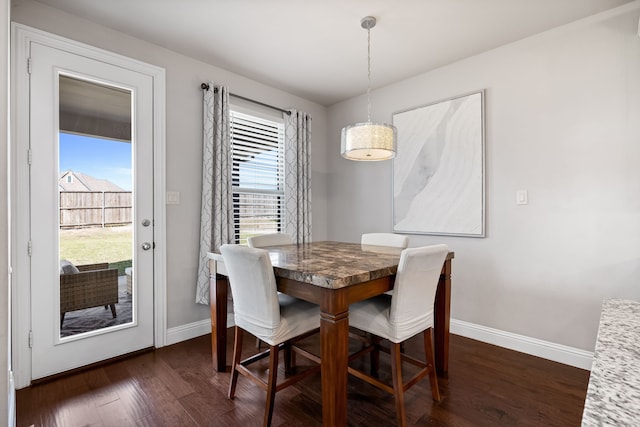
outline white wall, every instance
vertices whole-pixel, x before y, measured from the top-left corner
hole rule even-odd
[[[589,352],[594,349],[602,299],[609,297],[640,299],[640,39],[637,35],[640,4],[635,3],[487,52],[372,92],[373,121],[392,121],[392,113],[485,88],[486,92],[486,238],[469,238],[410,235],[411,246],[445,242],[457,253],[453,266],[452,318]],[[339,132],[342,126],[365,119],[367,99],[363,96],[330,107],[328,134],[329,201],[328,238],[358,242],[361,232],[391,231],[392,163],[357,163],[340,158]],[[517,188],[529,191],[529,205],[519,206],[514,203]],[[429,55],[417,49],[416,54]]]
[[[327,231],[326,215],[326,109],[319,105],[213,66],[79,18],[30,0],[16,2],[11,11],[12,20],[30,26],[162,67],[166,68],[166,98],[167,102],[166,151],[167,191],[177,191],[181,193],[180,204],[167,206],[167,278],[168,328],[190,324],[209,318],[209,307],[195,304],[195,283],[198,264],[199,221],[201,182],[202,125],[202,94],[199,83],[210,80],[224,84],[234,93],[284,108],[296,108],[310,113],[312,117],[312,160],[313,234],[316,240],[325,239]]]

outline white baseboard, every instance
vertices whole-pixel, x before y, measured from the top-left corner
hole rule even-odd
[[[550,360],[587,370],[591,369],[593,353],[583,350],[491,328],[451,318],[450,332],[458,335],[506,348]],[[209,319],[167,329],[166,346],[211,333],[211,324]],[[229,314],[227,322],[229,327],[234,325],[233,314]]]
[[[203,320],[167,329],[166,345],[170,345],[211,333],[211,323],[210,319],[205,319]],[[227,318],[227,323],[228,327],[234,326],[234,320],[233,315],[231,312]]]
[[[533,338],[499,330],[455,319],[451,319],[450,332],[462,336],[495,345],[579,368],[587,370],[591,370],[594,353],[583,350]]]

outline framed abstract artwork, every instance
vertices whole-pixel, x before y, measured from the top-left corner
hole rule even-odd
[[[393,231],[399,233],[410,233],[478,237],[485,237],[484,161],[485,153],[484,128],[484,90],[393,114],[393,124],[397,127],[398,135],[397,155],[393,161]]]

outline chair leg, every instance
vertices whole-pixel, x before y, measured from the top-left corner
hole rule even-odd
[[[426,363],[430,366],[431,370],[429,374],[430,383],[431,383],[432,396],[434,400],[439,402],[441,399],[437,379],[437,373],[435,367],[435,361],[433,345],[432,333],[432,329],[428,329],[423,332],[424,338],[424,347],[426,359]]]
[[[118,317],[117,316],[116,311],[115,304],[110,304],[111,311],[113,319],[114,318]]]
[[[277,346],[270,346],[270,354],[269,369],[265,410],[263,422],[263,427],[268,427],[271,425],[277,382],[277,376],[279,353],[279,347]]]
[[[290,352],[290,363],[289,361],[290,367],[290,373],[295,373],[297,369],[296,366],[296,352],[292,350]],[[293,341],[292,344],[293,346]]]
[[[231,369],[231,377],[229,389],[228,394],[229,399],[234,399],[235,394],[235,390],[238,378],[238,372],[237,367],[240,363],[242,350],[243,332],[238,326],[234,326],[234,349],[232,362]]]
[[[398,424],[399,426],[404,427],[407,425],[404,397],[404,388],[402,372],[402,353],[400,344],[391,342],[390,345],[391,365],[393,381],[394,396],[395,400]]]
[[[288,340],[283,347],[284,351],[284,358],[285,374],[291,374],[295,372],[295,353],[292,349],[292,342]]]
[[[370,334],[371,344],[373,346],[373,350],[370,353],[370,371],[372,376],[376,378],[378,377],[379,366],[380,356],[380,343],[382,339],[376,335]]]

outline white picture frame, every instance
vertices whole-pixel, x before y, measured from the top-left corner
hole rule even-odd
[[[397,233],[445,235],[472,237],[485,237],[485,178],[484,170],[485,148],[484,111],[484,90],[394,113],[393,122],[398,132],[398,145],[397,154],[393,161],[393,231]]]

